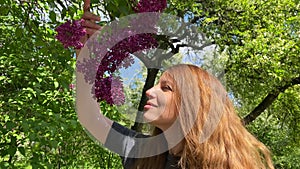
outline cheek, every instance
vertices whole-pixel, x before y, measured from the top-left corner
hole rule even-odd
[[[168,98],[164,100],[163,104],[164,105],[160,107],[161,111],[162,111],[161,115],[163,119],[167,120],[171,120],[171,121],[175,119],[177,116],[177,109],[175,103],[172,98],[173,97],[168,97]]]
[[[169,102],[166,110],[164,114],[170,118],[176,118],[178,113],[177,112],[176,106],[174,102]]]

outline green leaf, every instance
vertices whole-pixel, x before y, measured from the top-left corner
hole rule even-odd
[[[16,30],[16,36],[18,37],[22,37],[23,33],[23,29],[19,27],[17,27]]]
[[[23,147],[18,147],[18,151],[24,156],[26,155],[25,152],[25,148]]]
[[[91,0],[91,4],[94,4],[99,3],[99,0]]]
[[[44,80],[42,78],[37,77],[38,82],[40,83]]]
[[[0,81],[4,80],[6,77],[7,76],[0,76]]]
[[[9,120],[6,124],[6,128],[9,132],[11,130],[15,127],[15,123],[14,123],[10,121]]]
[[[7,151],[10,156],[14,156],[17,150],[18,149],[14,146],[10,146],[8,150]]]
[[[53,11],[51,11],[49,15],[50,19],[54,22],[56,22],[56,13]]]
[[[55,81],[54,82],[54,87],[57,88],[59,87],[59,83]]]

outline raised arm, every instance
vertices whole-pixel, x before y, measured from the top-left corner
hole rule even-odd
[[[113,123],[113,121],[104,116],[101,112],[98,102],[93,98],[93,94],[91,93],[92,85],[85,81],[83,73],[76,71],[76,109],[78,116],[78,118],[82,126],[99,141],[104,144]],[[87,40],[88,36],[90,36],[99,29],[102,28],[94,22],[96,21],[100,21],[99,17],[86,11],[82,18],[86,21],[82,24],[86,28],[87,34],[82,40],[83,44]],[[77,61],[83,62],[84,58],[88,59],[90,57],[87,54],[86,48],[84,48],[80,51],[76,51]]]

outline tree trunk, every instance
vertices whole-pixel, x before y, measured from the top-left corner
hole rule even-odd
[[[138,107],[138,111],[136,115],[136,119],[134,125],[133,124],[132,129],[138,132],[141,132],[143,128],[143,123],[139,123],[141,122],[143,118],[143,114],[140,112],[143,112],[145,104],[146,104],[147,100],[146,91],[152,87],[153,87],[156,77],[158,73],[159,69],[155,68],[150,68],[148,69],[147,70],[147,77],[144,85],[143,90],[142,96]]]

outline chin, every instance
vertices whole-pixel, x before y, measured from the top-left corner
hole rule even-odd
[[[147,111],[145,111],[143,115],[143,121],[147,123],[150,123],[152,121],[148,118],[147,117]]]
[[[153,124],[153,122],[157,120],[157,116],[153,116],[154,113],[152,112],[151,114],[151,111],[145,111],[143,117],[144,121],[147,123]]]

